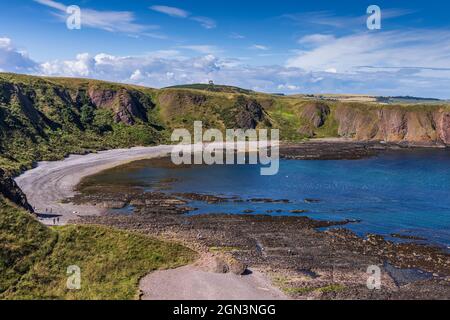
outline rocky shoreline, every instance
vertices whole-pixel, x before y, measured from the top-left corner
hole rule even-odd
[[[102,184],[101,188],[91,183],[79,188],[80,193],[70,200],[75,203],[112,209],[132,207],[130,213],[110,209],[106,215],[84,217],[74,222],[84,224],[100,224],[181,241],[198,250],[229,257],[234,262],[232,267],[219,268],[219,270],[240,270],[256,268],[266,273],[278,287],[291,297],[301,299],[446,299],[450,297],[450,255],[439,248],[413,243],[394,243],[376,235],[369,235],[364,239],[344,228],[346,224],[358,221],[319,221],[303,216],[279,216],[223,213],[219,212],[206,215],[192,215],[186,214],[195,209],[190,206],[190,201],[203,201],[209,203],[219,203],[225,201],[249,201],[263,203],[284,203],[284,199],[258,199],[242,200],[237,197],[226,198],[216,195],[194,194],[173,194],[165,192],[146,192],[138,188]],[[380,266],[382,273],[382,290],[367,290],[367,268],[372,265]],[[323,232],[317,229],[334,227]],[[305,201],[320,201],[316,199],[305,199]]]
[[[347,139],[338,138],[334,139],[315,139],[300,143],[284,143],[280,145],[280,156],[284,159],[307,160],[353,160],[362,159],[374,156],[382,152],[393,150],[422,149],[425,148],[446,148],[446,146],[438,144],[425,144],[421,145],[417,144],[401,143],[388,143],[376,141],[355,141]]]
[[[318,221],[302,216],[279,216],[239,214],[220,212],[203,215],[187,215],[193,210],[190,201],[203,201],[211,203],[250,201],[258,203],[284,204],[286,199],[253,199],[227,198],[212,194],[171,194],[167,192],[145,192],[139,188],[109,184],[81,184],[78,192],[74,192],[74,187],[83,178],[130,161],[164,156],[170,148],[149,147],[131,151],[121,150],[95,155],[71,158],[59,163],[46,163],[20,179],[19,186],[23,186],[31,204],[54,205],[54,212],[61,214],[72,223],[85,224],[100,224],[180,241],[192,248],[219,256],[221,262],[216,272],[233,270],[258,269],[266,273],[278,287],[291,297],[302,299],[448,299],[450,295],[450,255],[437,248],[412,243],[400,244],[391,242],[375,235],[369,235],[365,240],[345,229],[345,225],[356,221]],[[402,148],[396,145],[339,141],[312,141],[296,145],[286,143],[280,147],[280,155],[287,159],[358,159],[375,155],[388,150]],[[367,290],[367,268],[372,265],[378,265],[382,271],[382,290]],[[57,194],[49,193],[47,198],[36,192],[36,184],[43,190],[59,190]],[[305,203],[316,203],[320,199],[304,199]],[[170,185],[171,181],[161,181],[162,187]],[[317,229],[333,227],[332,231],[321,231]]]

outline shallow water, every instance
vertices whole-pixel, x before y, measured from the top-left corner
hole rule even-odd
[[[230,197],[236,196],[245,200],[256,198],[289,199],[290,203],[278,203],[230,202],[215,204],[196,202],[190,204],[199,209],[191,214],[212,213],[228,213],[239,214],[247,210],[253,210],[255,214],[268,214],[267,210],[273,210],[270,214],[281,215],[294,215],[291,210],[309,210],[304,215],[317,219],[337,220],[354,219],[362,221],[345,226],[360,235],[368,233],[377,233],[396,241],[401,241],[390,237],[392,233],[427,238],[426,242],[442,246],[446,248],[450,247],[450,150],[411,150],[388,152],[374,158],[359,160],[317,161],[281,160],[279,173],[274,176],[261,176],[259,165],[249,165],[191,166],[174,168],[159,164],[150,166],[143,163],[106,172],[96,177],[97,180],[105,179],[112,181],[145,187],[149,189],[170,187],[170,192],[189,192],[219,195]],[[304,199],[313,199],[321,201],[308,203]]]

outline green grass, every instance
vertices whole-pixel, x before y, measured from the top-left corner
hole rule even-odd
[[[158,240],[143,235],[121,231],[99,226],[89,226],[73,225],[51,229],[44,227],[28,214],[0,197],[0,238],[1,242],[0,269],[0,299],[138,299],[138,280],[153,270],[172,268],[190,263],[195,257],[196,253],[178,244]],[[68,277],[67,267],[75,265],[81,268],[81,290],[69,290],[66,285]]]
[[[326,286],[316,289],[319,291],[323,293],[327,293],[338,292],[345,290],[347,288],[343,285],[337,284],[332,284],[327,286]]]
[[[209,248],[209,251],[213,253],[225,253],[234,252],[239,250],[239,248],[235,247],[231,247],[227,246],[223,247],[216,247],[214,246]]]
[[[57,240],[57,234],[36,221],[31,215],[15,206],[5,200],[0,194],[0,294],[19,281],[24,274],[33,266],[35,262],[44,257],[51,251]]]
[[[289,295],[305,295],[313,292],[328,293],[339,292],[347,289],[345,286],[340,284],[332,284],[321,287],[313,286],[297,287],[292,285],[294,281],[287,276],[283,275],[274,275],[272,278],[273,283],[278,287],[284,292]]]

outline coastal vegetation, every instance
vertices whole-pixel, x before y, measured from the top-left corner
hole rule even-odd
[[[111,229],[99,226],[85,226],[71,225],[49,229],[40,223],[29,213],[0,196],[0,299],[135,299],[139,297],[138,282],[143,276],[156,269],[172,268],[187,264],[195,258],[194,252],[178,244],[154,239],[138,234]],[[68,279],[67,268],[73,265],[79,266],[81,273],[81,290],[69,290],[66,284]]]

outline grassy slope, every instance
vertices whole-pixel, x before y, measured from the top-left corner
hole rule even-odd
[[[60,159],[71,153],[83,153],[98,150],[139,145],[146,145],[160,143],[163,139],[163,134],[155,128],[154,123],[159,124],[158,115],[154,113],[153,106],[147,103],[142,103],[147,110],[148,122],[137,119],[133,126],[117,123],[113,119],[115,105],[110,109],[93,108],[89,103],[85,93],[89,90],[110,90],[114,91],[125,90],[138,94],[140,98],[151,101],[155,90],[141,87],[123,85],[93,80],[57,78],[44,78],[0,73],[0,167],[15,174],[22,170],[30,168],[35,160],[53,160]],[[16,88],[20,88],[20,92],[31,99],[22,99],[17,95],[10,96],[10,92]],[[71,97],[78,96],[80,101],[76,104],[71,103]]]
[[[52,229],[43,226],[27,213],[0,197],[0,282],[0,299],[136,299],[138,294],[138,280],[149,272],[156,269],[177,267],[189,263],[196,256],[192,251],[180,245],[156,240],[142,235],[129,233],[97,226],[69,226]],[[81,267],[81,290],[66,290],[67,268],[70,264]]]

